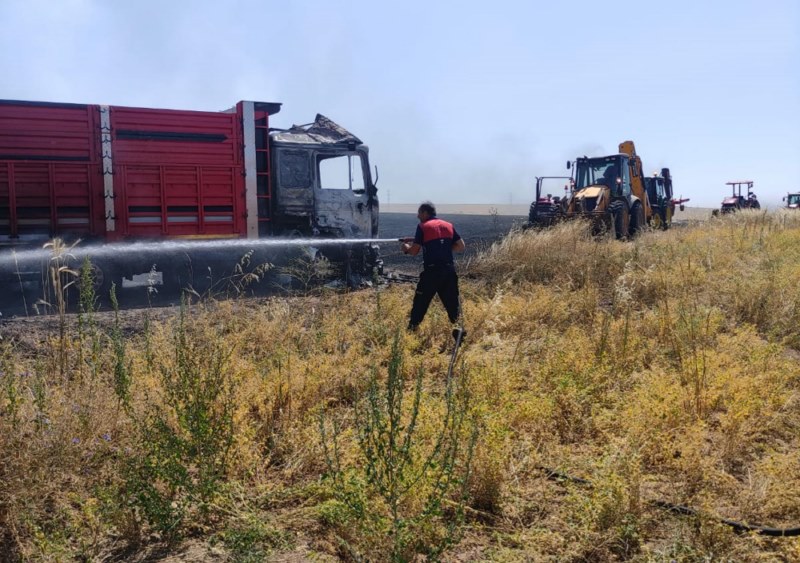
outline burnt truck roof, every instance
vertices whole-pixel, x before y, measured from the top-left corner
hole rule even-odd
[[[303,125],[294,125],[289,129],[270,129],[270,135],[275,141],[283,143],[300,144],[320,144],[343,145],[351,144],[362,145],[362,141],[344,128],[322,114],[317,114],[314,123]]]

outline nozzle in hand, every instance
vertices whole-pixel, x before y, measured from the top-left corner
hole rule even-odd
[[[400,249],[403,254],[409,254],[410,251],[413,245],[414,239],[413,237],[402,237],[397,240],[402,243]]]

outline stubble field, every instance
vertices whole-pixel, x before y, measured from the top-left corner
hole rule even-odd
[[[490,246],[459,264],[468,337],[453,363],[450,327],[440,305],[434,304],[417,334],[403,331],[414,286],[393,284],[350,293],[310,287],[302,295],[256,300],[207,300],[177,309],[143,309],[134,317],[94,312],[87,294],[82,314],[51,317],[47,325],[3,324],[0,411],[0,560],[194,561],[409,560],[486,561],[787,561],[800,559],[799,538],[738,533],[722,520],[798,530],[800,511],[800,218],[792,214],[742,213],[643,235],[631,242],[592,238],[578,222],[542,232],[515,232],[491,245],[492,231],[474,231],[468,218],[449,216],[473,248]],[[383,236],[410,235],[416,223],[412,215],[385,220]],[[661,501],[693,508],[692,515],[662,509]]]

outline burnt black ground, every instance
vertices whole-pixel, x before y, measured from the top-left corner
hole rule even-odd
[[[34,281],[23,281],[15,270],[0,271],[0,310],[0,321],[16,316],[23,317],[37,316],[47,312],[52,313],[58,310],[54,302],[49,305],[41,304],[43,292],[41,288],[41,275],[35,272],[47,267],[46,258],[44,264],[30,269]],[[444,214],[440,218],[451,221],[466,242],[466,253],[457,257],[457,262],[462,263],[508,233],[513,226],[523,223],[525,218],[520,216]],[[240,253],[225,256],[226,260],[216,259],[217,269],[216,278],[224,284],[210,279],[207,253],[202,251],[203,256],[194,256],[192,260],[192,279],[187,283],[203,295],[213,294],[216,298],[237,296],[237,288],[225,281],[241,258]],[[177,290],[170,293],[165,286],[157,286],[157,292],[148,292],[146,280],[124,288],[116,287],[120,309],[172,306],[180,302],[180,294]],[[380,217],[379,238],[396,238],[413,236],[418,222],[414,213],[383,213]],[[385,271],[416,275],[421,268],[421,257],[405,256],[399,251],[400,242],[380,245]],[[259,287],[251,286],[242,289],[245,295],[272,295],[287,291],[283,274],[279,282],[276,277],[281,268],[277,268],[261,280]],[[243,269],[250,272],[257,264],[269,262],[278,265],[273,254],[262,255],[253,255],[251,265]],[[111,309],[110,301],[106,298],[97,300],[101,311]],[[69,290],[71,303],[77,303],[77,286],[73,285]],[[158,260],[169,262],[176,259],[172,256],[161,256]],[[308,272],[295,272],[301,278]],[[187,287],[183,280],[179,280],[180,287]],[[213,281],[214,287],[208,287]]]
[[[488,215],[441,214],[439,218],[451,222],[467,244],[465,253],[457,258],[457,262],[468,259],[509,233],[512,228],[525,222],[527,217],[518,216]],[[388,238],[413,236],[418,222],[415,214],[403,213],[381,213],[380,218],[379,238]],[[399,251],[400,244],[381,244],[381,254],[386,270],[404,273],[417,273],[421,268],[421,258],[405,256]]]

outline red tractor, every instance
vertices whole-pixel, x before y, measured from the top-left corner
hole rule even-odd
[[[720,210],[715,210],[715,214],[720,213],[724,214],[733,212],[743,209],[760,209],[760,204],[756,196],[753,192],[753,181],[747,180],[743,181],[735,181],[727,182],[726,185],[731,186],[732,192],[731,196],[724,198]],[[742,195],[743,190],[746,190],[746,195]]]
[[[563,218],[564,214],[564,206],[569,199],[574,182],[571,177],[553,176],[536,177],[535,199],[531,204],[529,212],[529,220],[524,228],[536,228],[549,227]],[[560,197],[551,193],[546,193],[543,187],[545,183],[552,189],[560,189],[563,183],[564,196]]]

